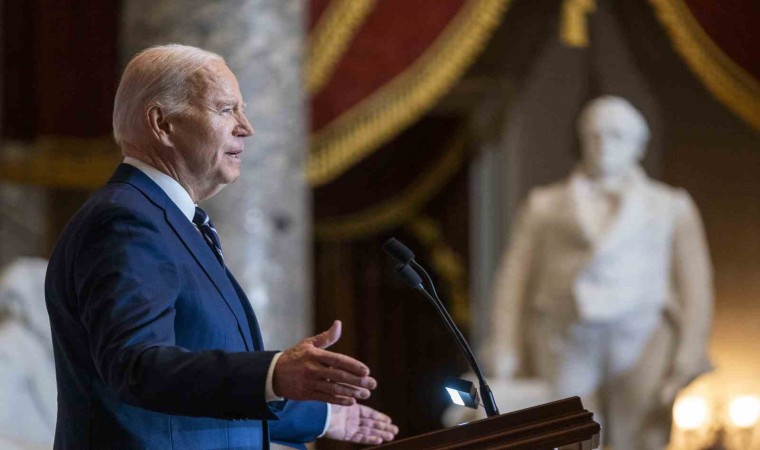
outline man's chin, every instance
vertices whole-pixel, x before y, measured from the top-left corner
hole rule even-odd
[[[223,174],[223,179],[222,181],[225,185],[233,183],[241,176],[241,171],[239,165],[236,167],[230,167],[225,170]]]

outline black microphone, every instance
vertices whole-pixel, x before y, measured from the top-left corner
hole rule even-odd
[[[415,256],[413,252],[407,247],[402,243],[394,238],[391,238],[385,242],[382,247],[383,250],[401,264],[404,265],[408,264],[414,260]]]
[[[424,273],[428,280],[433,292],[434,297],[438,297],[434,284],[424,268],[415,261],[415,254],[406,246],[398,240],[394,238],[390,238],[383,244],[382,249],[390,256],[400,263],[396,268],[398,272],[401,267],[409,264],[421,272]],[[416,288],[416,286],[412,286],[411,287]]]
[[[419,289],[423,284],[422,280],[418,273],[407,264],[400,263],[394,268],[403,281],[410,287],[414,289]]]
[[[488,417],[497,416],[499,412],[492,392],[485,379],[472,351],[464,337],[438,297],[432,279],[424,268],[414,260],[415,256],[411,250],[395,238],[391,238],[382,246],[383,250],[400,263],[394,268],[405,283],[422,294],[435,308],[449,331],[454,337],[464,354],[470,366],[478,379],[484,408]],[[414,269],[419,270],[425,277],[434,295],[430,294],[425,287],[421,277]]]

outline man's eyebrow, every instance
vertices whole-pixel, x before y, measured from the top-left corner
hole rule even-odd
[[[228,97],[224,98],[220,98],[215,101],[214,104],[219,105],[236,105],[234,106],[240,105],[243,109],[247,106],[245,102],[239,102],[237,98],[231,97]]]

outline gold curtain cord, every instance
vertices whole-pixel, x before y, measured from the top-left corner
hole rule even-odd
[[[595,0],[564,0],[562,7],[560,34],[561,41],[568,47],[584,48],[589,46],[589,37],[587,15],[596,10],[596,4]]]
[[[15,183],[54,187],[84,189],[93,189],[105,183],[113,170],[122,159],[121,153],[111,137],[93,138],[82,138],[51,136],[43,136],[32,142],[4,142],[0,154],[0,179]]]
[[[309,37],[306,62],[305,83],[308,93],[313,94],[319,92],[332,75],[337,64],[348,47],[356,32],[376,5],[377,0],[332,0],[322,14]]]
[[[412,218],[405,227],[409,231],[424,245],[428,248],[431,256],[433,270],[441,276],[449,287],[451,304],[451,313],[454,320],[461,328],[468,329],[471,322],[466,264],[462,257],[453,250],[444,237],[441,224],[433,218],[425,215],[419,215]]]
[[[511,0],[469,0],[448,26],[424,54],[408,69],[311,137],[311,148],[307,168],[307,179],[312,186],[323,185],[336,178],[362,160],[400,131],[410,125],[429,109],[456,81],[472,62],[485,45],[488,38],[499,23]]]
[[[465,157],[465,135],[457,135],[450,147],[445,152],[432,169],[420,176],[414,184],[397,197],[379,204],[349,215],[321,220],[316,223],[314,228],[316,239],[323,241],[332,241],[339,240],[344,241],[353,240],[373,235],[400,226],[414,215],[450,181],[456,175],[463,165]]]
[[[698,23],[683,0],[649,0],[656,11],[658,19],[667,30],[674,47],[691,69],[715,97],[756,130],[760,130],[760,84],[757,79],[738,65],[716,45]]]

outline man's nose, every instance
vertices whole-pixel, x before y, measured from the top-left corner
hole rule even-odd
[[[248,137],[253,135],[254,131],[252,126],[246,116],[246,115],[241,113],[239,116],[238,125],[235,129],[235,135],[239,137]]]

